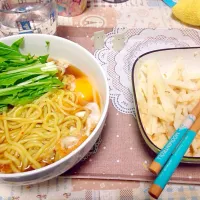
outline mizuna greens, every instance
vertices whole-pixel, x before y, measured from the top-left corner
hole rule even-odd
[[[16,41],[10,46],[0,42],[0,112],[2,112],[11,106],[23,105],[29,103],[38,98],[44,94],[54,89],[63,87],[63,83],[57,78],[58,69],[54,62],[47,62],[48,55],[36,57],[33,55],[25,55],[20,52],[20,48],[23,44],[25,38],[21,38]]]

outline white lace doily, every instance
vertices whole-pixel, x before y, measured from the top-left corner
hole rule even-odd
[[[94,55],[101,65],[105,71],[107,75],[107,79],[109,83],[110,91],[110,98],[115,108],[120,112],[127,114],[131,114],[135,116],[135,110],[133,102],[133,96],[132,83],[131,76],[133,65],[136,59],[141,55],[147,52],[158,49],[181,47],[198,46],[200,45],[200,39],[199,34],[196,30],[190,29],[185,30],[175,29],[138,29],[131,29],[127,30],[119,28],[115,28],[112,32],[106,34],[104,48],[100,50],[95,51]],[[119,52],[114,51],[112,48],[112,41],[114,34],[124,33],[126,39],[125,41],[124,48]]]

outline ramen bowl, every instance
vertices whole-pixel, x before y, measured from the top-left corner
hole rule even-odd
[[[93,131],[83,143],[73,151],[62,159],[55,162],[47,166],[37,169],[30,171],[17,173],[7,174],[0,173],[0,181],[4,183],[19,185],[23,185],[34,184],[48,180],[62,174],[71,168],[81,160],[89,151],[93,146],[100,135],[102,130],[103,129],[107,114],[109,102],[109,92],[107,80],[103,70],[91,53],[89,52],[79,45],[66,39],[55,36],[39,34],[24,34],[24,44],[21,52],[27,53],[31,53],[33,55],[43,55],[48,54],[52,58],[66,60],[70,63],[78,68],[86,74],[89,78],[91,82],[97,90],[101,98],[101,116],[99,121],[96,127]],[[10,46],[13,42],[22,37],[22,35],[17,35],[0,39],[0,41]],[[47,46],[47,40],[49,45]]]

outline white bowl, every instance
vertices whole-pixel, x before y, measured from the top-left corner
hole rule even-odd
[[[97,89],[101,97],[102,109],[102,114],[99,122],[95,129],[87,139],[87,140],[71,153],[62,159],[54,163],[42,168],[27,172],[8,174],[0,174],[0,182],[11,183],[17,185],[35,184],[52,178],[57,176],[63,173],[68,170],[81,160],[89,151],[95,143],[99,136],[103,128],[106,118],[108,109],[109,101],[109,90],[107,80],[105,74],[103,70],[91,53],[89,52],[79,45],[66,39],[54,36],[49,35],[37,34],[22,34],[24,35],[9,36],[11,37],[1,38],[0,41],[9,45],[23,36],[25,40],[24,45],[23,52],[29,53],[37,55],[43,55],[48,53],[52,58],[56,58],[65,59],[75,66],[83,71],[90,79],[94,85]],[[46,41],[50,42],[49,50],[47,50]]]

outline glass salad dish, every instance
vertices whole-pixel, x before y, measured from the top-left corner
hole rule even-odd
[[[200,99],[200,70],[199,66],[200,60],[200,48],[196,47],[190,47],[188,48],[178,48],[157,50],[148,52],[138,57],[133,66],[132,73],[132,79],[134,103],[135,105],[137,122],[142,136],[146,143],[153,152],[158,153],[181,123],[188,114]],[[183,163],[200,164],[200,135],[198,134],[182,160]]]

